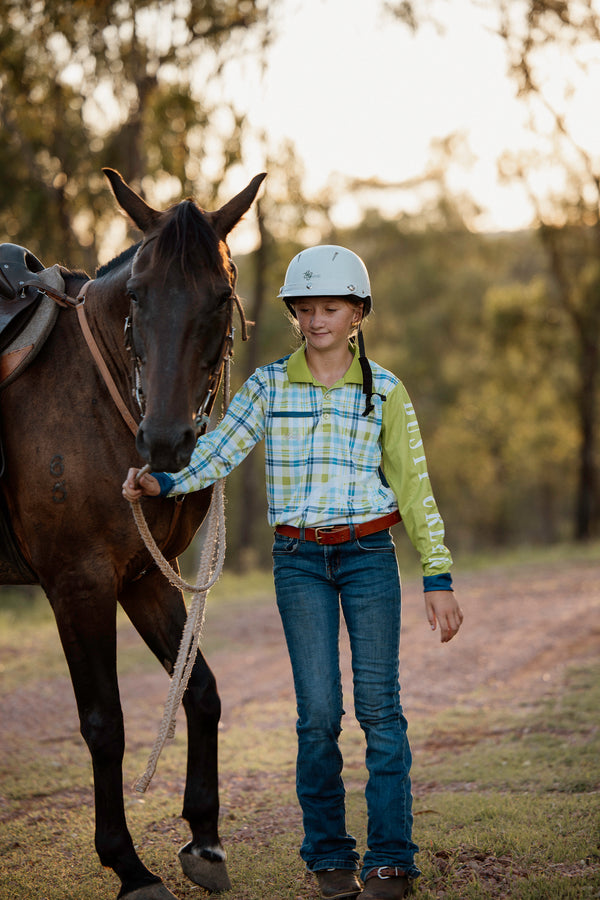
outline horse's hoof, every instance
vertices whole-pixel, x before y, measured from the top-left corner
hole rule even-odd
[[[140,888],[121,896],[119,900],[179,900],[162,882],[157,882]]]
[[[212,892],[222,892],[230,889],[231,885],[226,866],[225,860],[209,860],[193,850],[189,844],[181,848],[178,854],[183,872],[191,881]]]

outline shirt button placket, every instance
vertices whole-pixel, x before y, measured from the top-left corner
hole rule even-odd
[[[324,402],[322,412],[322,421],[325,425],[325,428],[328,430],[330,426],[331,413],[331,409],[329,405],[329,393],[330,392],[326,391],[323,398]]]

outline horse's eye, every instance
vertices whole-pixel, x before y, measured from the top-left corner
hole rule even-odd
[[[132,303],[136,306],[139,304],[139,299],[136,293],[132,290],[128,290],[127,293]]]

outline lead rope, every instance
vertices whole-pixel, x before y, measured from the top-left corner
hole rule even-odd
[[[224,479],[220,479],[215,485],[206,525],[207,532],[202,545],[196,583],[192,585],[183,580],[161,553],[147,525],[139,500],[131,501],[132,512],[142,539],[158,567],[172,585],[193,595],[189,608],[158,733],[144,772],[134,784],[134,789],[141,794],[145,792],[156,770],[158,760],[166,741],[174,737],[177,712],[188,684],[195,661],[204,624],[207,592],[219,579],[223,566],[226,547],[224,501]],[[229,359],[224,361],[224,410],[229,402],[230,382]]]

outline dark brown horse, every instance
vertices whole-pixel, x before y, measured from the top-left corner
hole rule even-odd
[[[113,869],[122,882],[119,897],[152,900],[174,897],[137,856],[125,821],[122,776],[124,729],[116,670],[116,612],[118,603],[167,671],[172,672],[186,615],[183,597],[150,562],[120,488],[128,467],[148,462],[154,470],[178,470],[188,462],[197,434],[196,412],[216,380],[227,344],[235,295],[235,270],[226,243],[227,235],[252,204],[264,175],[258,176],[242,192],[216,212],[207,213],[188,199],[164,212],[155,211],[112,170],[105,170],[118,202],[144,234],[141,242],[101,269],[85,290],[86,319],[123,399],[133,415],[140,417],[132,395],[130,355],[124,340],[124,322],[131,315],[131,333],[146,410],[136,441],[116,407],[83,338],[78,316],[72,308],[62,308],[50,337],[30,366],[0,394],[6,470],[1,483],[20,552],[51,602],[73,683],[82,733],[91,753],[94,778],[97,852],[103,865]],[[188,764],[182,815],[190,824],[192,839],[180,852],[182,867],[191,880],[213,891],[229,887],[218,827],[217,734],[220,707],[215,678],[199,652],[183,702],[188,724]],[[174,561],[190,542],[209,508],[210,488],[188,497],[184,503],[157,499],[146,504],[145,513],[152,532],[167,559]],[[76,298],[87,278],[60,267],[68,295]]]

